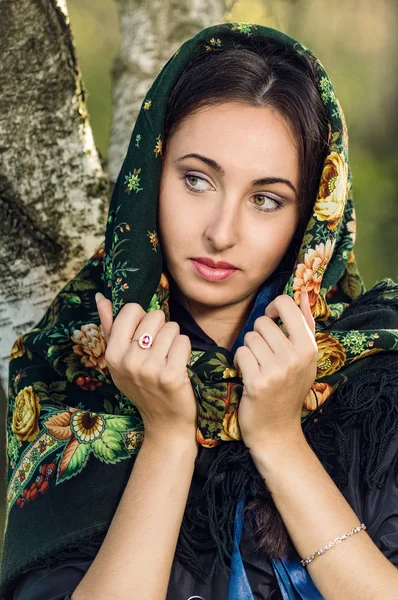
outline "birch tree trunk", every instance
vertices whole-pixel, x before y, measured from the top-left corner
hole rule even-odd
[[[105,227],[107,204],[107,181],[96,150],[86,112],[85,93],[77,63],[64,0],[0,0],[0,91],[0,330],[0,381],[6,390],[8,371],[8,357],[14,340],[38,321],[57,292],[80,268],[101,242]]]
[[[118,0],[120,20],[120,47],[114,63],[113,76],[113,105],[110,141],[107,159],[107,171],[111,181],[115,182],[126,152],[133,127],[144,97],[161,68],[183,42],[204,28],[228,20],[228,14],[236,0]]]

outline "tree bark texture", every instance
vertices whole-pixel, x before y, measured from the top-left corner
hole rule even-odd
[[[77,63],[64,0],[0,0],[0,240],[0,380],[6,390],[8,374],[8,356],[15,339],[38,321],[55,295],[80,268],[102,241],[106,222],[108,184],[94,142],[87,116],[84,87]]]

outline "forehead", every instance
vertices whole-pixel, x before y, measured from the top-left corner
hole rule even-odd
[[[255,170],[257,176],[267,174],[293,177],[298,176],[298,157],[296,141],[288,125],[281,115],[271,107],[255,107],[244,103],[234,102],[228,102],[206,107],[187,116],[180,124],[168,142],[168,150],[174,159],[182,155],[194,152],[210,157],[222,166],[226,174],[233,169],[244,170],[250,178]]]

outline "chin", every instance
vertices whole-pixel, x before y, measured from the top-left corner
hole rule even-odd
[[[234,304],[243,300],[250,294],[250,291],[244,292],[241,286],[237,285],[241,294],[237,295],[237,286],[231,282],[224,282],[224,284],[202,281],[188,282],[186,277],[183,283],[176,282],[181,292],[187,300],[193,302],[206,306],[214,308]]]

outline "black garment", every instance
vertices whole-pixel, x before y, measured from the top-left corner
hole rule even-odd
[[[349,441],[349,450],[351,457],[351,464],[346,485],[341,491],[357,515],[360,521],[366,523],[368,533],[380,550],[398,568],[398,473],[396,469],[389,475],[381,489],[375,486],[370,491],[363,481],[360,450],[361,442],[361,432],[359,427],[352,425],[346,431]],[[69,558],[49,567],[32,569],[22,577],[14,592],[13,600],[68,600],[89,568],[93,559],[86,556],[77,549],[72,549]],[[255,600],[280,600],[281,596],[270,561],[264,556],[255,553],[253,549],[254,534],[250,530],[249,524],[245,523],[241,546],[241,554]],[[187,600],[192,597],[198,596],[205,600],[227,600],[228,594],[229,568],[222,571],[216,579],[206,583],[196,582],[192,576],[175,558],[171,572],[167,600]],[[174,302],[170,306],[173,320],[179,322],[181,334],[189,335],[193,348],[205,350],[215,343],[198,325],[183,306]],[[398,431],[380,468],[380,473],[388,471],[398,447]],[[217,448],[207,449],[200,447],[195,465],[195,473],[207,466],[210,454]],[[394,354],[390,359],[392,369],[396,369],[397,360]],[[375,378],[377,373],[375,360]]]

